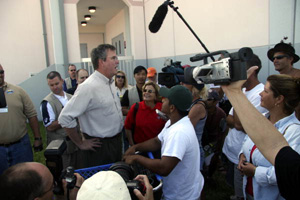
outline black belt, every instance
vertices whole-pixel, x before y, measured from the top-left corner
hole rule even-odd
[[[10,147],[10,146],[21,142],[21,139],[18,140],[14,142],[4,144],[0,144],[0,146],[6,147]]]
[[[102,140],[109,140],[114,139],[120,136],[122,132],[119,133],[112,137],[104,137],[106,138],[97,137],[89,136],[88,134],[84,133],[83,134],[86,139],[98,138]]]

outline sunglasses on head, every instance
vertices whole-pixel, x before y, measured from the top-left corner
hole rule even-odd
[[[125,76],[120,75],[116,75],[116,78],[120,78],[125,79]]]
[[[143,92],[146,93],[154,93],[156,92],[150,89],[148,90],[144,89]]]
[[[4,70],[0,70],[0,74],[4,74]]]
[[[272,58],[272,61],[276,60],[274,59],[280,60],[286,57],[290,57],[286,55],[279,55]]]

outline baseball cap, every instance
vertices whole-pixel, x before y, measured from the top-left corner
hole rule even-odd
[[[220,100],[218,92],[214,90],[210,89],[208,91],[208,95],[207,99],[210,100]]]
[[[151,77],[155,76],[155,75],[157,72],[155,68],[153,67],[151,67],[147,69],[147,77]]]
[[[177,109],[181,111],[188,111],[192,103],[192,95],[190,91],[185,87],[181,85],[176,85],[169,89],[165,87],[160,88],[159,93],[161,96],[169,99],[170,103],[174,104]]]
[[[77,200],[96,200],[100,199],[121,200],[129,200],[131,199],[129,191],[126,185],[124,180],[117,172],[111,171],[102,171],[95,174],[91,177],[83,182],[77,195]]]

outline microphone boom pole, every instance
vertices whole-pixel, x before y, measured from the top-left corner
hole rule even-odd
[[[178,10],[178,7],[174,7],[173,3],[174,5],[174,2],[173,1],[167,0],[169,6],[176,12],[179,17],[189,29],[196,38],[201,45],[205,50],[208,53],[210,53],[208,49],[206,47],[202,42],[200,39],[193,30],[183,17]],[[215,61],[214,57],[212,56],[209,57],[214,61]]]

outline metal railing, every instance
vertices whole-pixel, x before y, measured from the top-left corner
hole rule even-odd
[[[132,56],[119,56],[118,59],[119,59],[119,63],[118,70],[121,70],[125,72],[127,77],[128,81],[129,84],[133,85],[135,84],[133,75],[133,71],[135,67],[134,64],[134,60]],[[89,74],[91,74],[95,71],[94,70],[93,66],[91,62],[91,58],[82,58],[82,68],[87,70]]]

